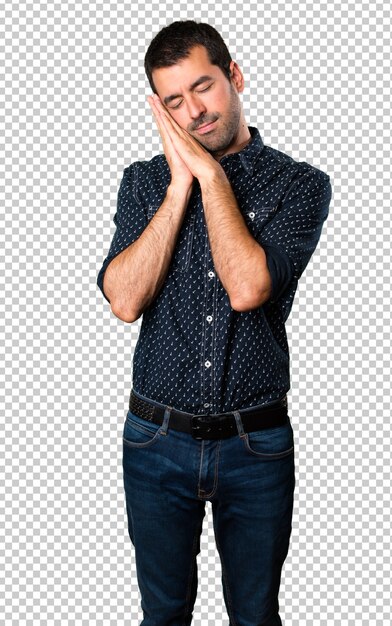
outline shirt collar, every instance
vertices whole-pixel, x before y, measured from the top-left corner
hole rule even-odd
[[[224,155],[220,161],[233,157],[239,156],[242,165],[247,172],[252,176],[256,160],[264,148],[264,144],[259,131],[256,127],[248,126],[251,137],[249,141],[244,148],[237,152],[231,153]]]

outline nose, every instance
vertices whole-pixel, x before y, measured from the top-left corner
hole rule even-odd
[[[189,115],[192,120],[199,120],[206,112],[206,107],[201,100],[195,97],[191,97],[188,101],[188,105],[187,106]]]

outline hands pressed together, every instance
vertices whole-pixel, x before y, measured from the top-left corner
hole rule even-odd
[[[157,94],[151,95],[147,99],[151,106],[163,143],[164,152],[171,170],[172,184],[188,188],[192,185],[194,177],[200,180],[206,179],[216,170],[220,167],[218,162],[214,159],[210,153],[184,129],[180,127],[167,111]]]

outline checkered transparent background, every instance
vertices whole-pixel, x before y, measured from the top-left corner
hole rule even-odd
[[[174,20],[191,18],[209,22],[220,31],[246,79],[242,99],[247,124],[258,126],[264,142],[330,173],[334,196],[318,249],[301,279],[287,327],[291,354],[292,387],[288,397],[296,444],[296,494],[290,550],[283,569],[280,598],[284,626],[377,625],[390,623],[391,606],[390,317],[391,40],[389,3],[299,3],[231,4],[155,3],[82,3],[7,3],[2,5],[2,143],[1,196],[4,209],[2,327],[1,553],[0,624],[138,624],[141,618],[133,548],[127,534],[121,463],[121,435],[131,385],[132,359],[141,321],[126,325],[114,316],[95,283],[113,234],[117,191],[124,167],[138,159],[150,158],[163,149],[146,96],[151,92],[142,66],[147,45],[160,28]],[[221,587],[221,569],[213,535],[211,510],[208,503],[199,562],[199,589],[194,612],[194,626],[228,626]]]

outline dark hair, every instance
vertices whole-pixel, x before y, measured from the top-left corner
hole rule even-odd
[[[144,66],[150,86],[154,93],[157,93],[152,77],[152,70],[175,65],[181,60],[188,57],[192,48],[198,45],[205,46],[211,64],[219,66],[230,82],[230,63],[232,59],[227,47],[220,33],[211,25],[191,20],[184,20],[174,22],[161,29],[151,42],[147,50],[144,61]]]

